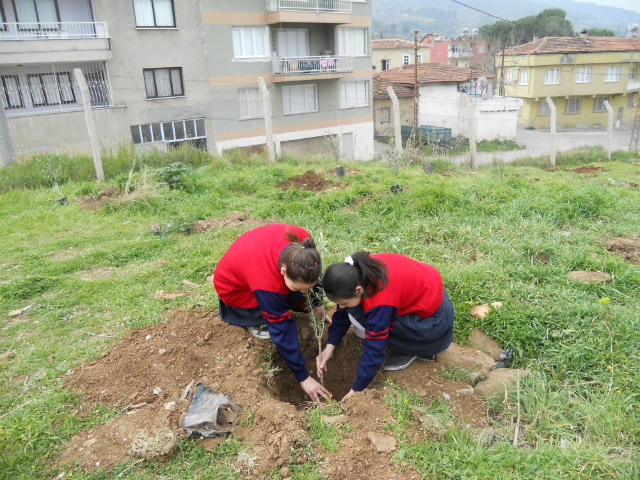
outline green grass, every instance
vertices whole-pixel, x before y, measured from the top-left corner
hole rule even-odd
[[[66,197],[99,192],[104,186],[91,181],[90,157],[41,157],[0,170],[0,353],[12,350],[16,358],[0,363],[0,478],[54,478],[60,471],[50,466],[73,434],[111,418],[116,412],[79,404],[79,398],[62,387],[61,375],[81,362],[92,360],[130,329],[162,321],[160,314],[170,307],[191,305],[194,299],[156,300],[151,293],[159,289],[177,289],[184,278],[201,284],[240,231],[228,228],[185,237],[179,229],[195,220],[224,216],[226,210],[249,210],[249,217],[276,218],[306,227],[314,236],[322,231],[327,245],[326,263],[337,262],[357,249],[403,253],[437,267],[456,310],[455,340],[463,343],[474,325],[514,350],[514,365],[532,372],[522,383],[521,410],[526,439],[519,449],[505,442],[479,446],[463,429],[449,428],[442,443],[409,443],[404,432],[410,421],[408,406],[421,404],[411,392],[397,393],[395,434],[402,444],[395,458],[414,464],[425,478],[638,478],[640,367],[638,348],[640,325],[640,270],[602,248],[608,237],[640,233],[639,190],[610,185],[608,178],[640,184],[637,154],[619,151],[597,176],[547,170],[544,158],[482,166],[476,175],[443,159],[434,162],[434,175],[425,175],[418,164],[400,172],[399,183],[410,188],[395,196],[387,193],[395,179],[387,167],[379,162],[344,164],[362,171],[343,180],[348,187],[322,193],[278,189],[275,185],[309,169],[333,169],[335,161],[283,159],[274,164],[237,154],[216,160],[201,154],[173,153],[136,157],[135,168],[163,168],[182,158],[188,167],[181,186],[145,201],[114,205],[97,212],[82,212],[76,204],[61,206],[53,186],[57,181]],[[212,456],[194,440],[181,441],[177,455],[166,464],[139,464],[121,478],[195,478],[235,478],[233,459],[245,446],[232,437]],[[557,155],[561,170],[605,158],[602,149],[582,149]],[[116,184],[133,165],[133,155],[124,151],[104,160],[109,182]],[[612,283],[583,285],[565,279],[571,270],[602,270],[613,276]],[[310,411],[310,433],[316,442],[334,449],[344,427],[320,432],[316,411]],[[508,426],[515,417],[515,395],[507,403],[491,403],[497,420]],[[504,306],[481,319],[469,316],[470,302],[503,302]],[[295,478],[318,478],[316,460],[292,468]],[[112,471],[85,475],[76,470],[74,478],[114,478],[125,466]],[[209,286],[202,288],[206,308],[216,308],[216,295]],[[354,211],[343,210],[364,194],[374,197]],[[87,269],[103,268],[109,274],[86,282]],[[163,235],[152,235],[149,224],[173,224]],[[444,418],[449,414],[441,403],[426,406]],[[76,408],[90,409],[90,416],[84,421],[71,413]],[[32,305],[22,316],[9,320],[7,312]],[[547,266],[534,261],[540,252],[550,255]],[[606,306],[598,302],[603,296],[612,299]]]

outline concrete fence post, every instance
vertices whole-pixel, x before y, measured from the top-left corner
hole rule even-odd
[[[550,126],[550,165],[555,167],[556,163],[556,137],[557,115],[557,110],[552,98],[547,96],[546,101],[551,111]]]
[[[274,162],[276,158],[275,153],[275,148],[273,138],[272,115],[272,108],[270,94],[263,77],[259,77],[258,80],[259,87],[263,97],[264,107],[265,131],[266,129],[267,147],[269,161]]]
[[[401,155],[403,150],[402,143],[401,124],[400,109],[399,100],[392,87],[388,85],[387,92],[392,102],[393,107],[394,125],[395,147],[397,154]]]
[[[73,71],[80,90],[82,103],[84,108],[86,124],[91,145],[94,164],[96,173],[96,177],[98,181],[104,181],[104,175],[100,150],[95,123],[91,106],[91,101],[89,91],[81,69],[77,68]]]
[[[470,168],[474,170],[477,169],[476,144],[476,115],[475,102],[470,99],[469,95],[463,94],[464,97],[467,104],[469,120],[468,125],[468,136],[470,148]]]
[[[16,161],[15,152],[8,125],[6,114],[4,107],[0,104],[0,167],[3,167],[11,163]]]
[[[607,110],[608,114],[607,134],[606,151],[606,158],[610,160],[612,154],[611,149],[612,151],[612,141],[614,118],[614,111],[608,100],[604,100],[604,105]]]

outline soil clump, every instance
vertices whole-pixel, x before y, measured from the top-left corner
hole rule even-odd
[[[280,183],[277,187],[284,190],[287,190],[293,186],[299,190],[319,192],[331,188],[346,188],[346,185],[339,182],[332,182],[326,179],[322,174],[323,172],[317,173],[311,170],[304,172],[304,174],[296,176],[284,182]]]
[[[640,265],[640,235],[636,234],[631,238],[618,237],[613,239],[605,245],[606,250],[610,251],[615,254],[623,257],[632,264]]]
[[[228,227],[232,228],[237,227],[241,227],[250,229],[275,223],[278,222],[274,219],[247,218],[245,214],[241,212],[227,211],[226,218],[213,218],[206,220],[201,220],[194,222],[191,226],[191,231],[187,231],[187,233],[201,233],[221,227]]]
[[[574,169],[566,169],[564,170],[568,172],[579,173],[588,173],[603,172],[607,172],[609,171],[601,167],[596,167],[589,165],[584,165],[586,166],[581,166]]]
[[[83,211],[98,211],[107,203],[116,199],[120,196],[120,193],[114,185],[108,185],[99,193],[97,197],[88,194],[82,195],[73,199],[72,202],[76,202]]]

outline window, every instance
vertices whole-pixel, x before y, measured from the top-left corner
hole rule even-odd
[[[3,25],[6,21],[3,7],[2,2],[1,0],[0,3],[0,30],[6,30],[6,25]]]
[[[576,114],[580,113],[581,99],[579,98],[570,98],[565,101],[565,107],[564,114]]]
[[[239,104],[240,108],[240,119],[247,119],[264,117],[263,98],[262,94],[259,88],[238,89]]]
[[[317,111],[318,109],[316,93],[316,85],[302,85],[298,86],[292,86],[282,87],[284,114],[289,114],[313,112]]]
[[[382,71],[385,71],[390,69],[390,60],[382,60],[381,64],[382,66]]]
[[[516,69],[509,69],[505,71],[504,76],[504,83],[505,85],[509,85],[513,84],[513,71]]]
[[[232,28],[232,33],[234,52],[234,58],[240,58],[263,57],[267,56],[265,45],[266,35],[264,26],[259,28]]]
[[[538,116],[550,116],[551,114],[551,109],[546,100],[540,100],[539,103]],[[554,103],[555,105],[555,100]]]
[[[31,96],[34,107],[75,103],[75,93],[72,86],[70,73],[66,72],[62,73],[38,74],[31,74],[27,76]]]
[[[133,0],[135,20],[137,27],[149,28],[168,27],[175,27],[175,23],[173,7],[173,0]]]
[[[607,82],[615,82],[619,80],[621,66],[615,66],[613,67],[606,67],[605,72],[605,77],[604,81]]]
[[[292,57],[304,57],[309,56],[308,45],[308,34],[307,30],[278,30],[277,33],[278,56],[281,58]]]
[[[366,28],[338,28],[338,55],[355,56],[367,56],[368,33]]]
[[[164,68],[162,69],[147,69],[143,70],[145,86],[146,88],[147,98],[156,98],[180,96],[184,95],[182,80],[182,68]]]
[[[485,53],[485,45],[483,44],[479,44],[477,50],[479,54]]]
[[[14,0],[14,5],[18,23],[20,23],[19,28],[23,30],[27,29],[31,30],[38,29],[58,29],[57,25],[60,20],[59,17],[57,0]]]
[[[466,68],[468,68],[468,61],[462,61],[461,63],[461,67]]]
[[[634,78],[635,80],[635,67],[629,69],[629,79],[633,80]]]
[[[556,69],[546,69],[545,72],[544,85],[550,84],[559,84],[560,82],[560,69],[558,68]]]
[[[403,57],[403,65],[409,65],[410,63],[410,55],[408,54],[404,54]]]
[[[422,63],[422,53],[419,53],[417,56],[417,63]]]
[[[594,112],[607,112],[606,108],[604,104],[605,101],[608,101],[608,96],[605,96],[601,97],[596,97],[594,103]]]
[[[630,93],[632,94],[629,94],[628,99],[627,108],[633,108],[634,106],[634,93]]]
[[[589,83],[590,81],[591,72],[592,68],[590,67],[579,67],[581,68],[577,68],[576,73],[575,83]]]
[[[367,106],[369,103],[368,82],[364,81],[360,81],[358,82],[345,82],[340,84],[340,104],[341,108],[346,108],[363,106]]]
[[[458,64],[458,61],[452,61],[449,63],[453,66],[456,66],[457,68]]]
[[[166,141],[164,142],[170,142],[175,146],[186,141],[190,142],[199,148],[206,148],[206,127],[204,118],[194,119],[172,121],[152,124],[136,125],[130,127],[134,144],[139,144]]]
[[[390,123],[390,111],[391,111],[390,107],[386,107],[388,108],[381,108],[380,111],[380,123]]]
[[[528,76],[529,70],[527,69],[520,69],[519,71],[518,84],[522,86],[527,85],[528,85]]]
[[[22,99],[18,77],[14,75],[9,75],[0,77],[3,91],[3,104],[5,109],[20,108],[24,107],[23,101]]]

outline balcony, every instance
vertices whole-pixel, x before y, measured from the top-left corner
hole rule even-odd
[[[322,56],[295,57],[277,58],[273,58],[273,82],[279,82],[300,81],[302,80],[338,78],[350,75],[353,70],[354,57],[329,55]]]
[[[629,79],[627,83],[626,90],[626,92],[635,92],[640,91],[640,79]]]
[[[266,0],[267,23],[271,24],[291,22],[310,23],[323,23],[336,24],[351,23],[352,15],[352,5],[351,1],[341,0]]]
[[[112,58],[107,22],[56,22],[38,23],[6,23],[0,24],[0,42],[4,54],[0,58],[0,64],[18,64],[93,61],[100,61],[107,60]]]
[[[469,58],[473,56],[473,53],[468,51],[459,52],[455,52],[449,51],[448,54],[448,58]]]

